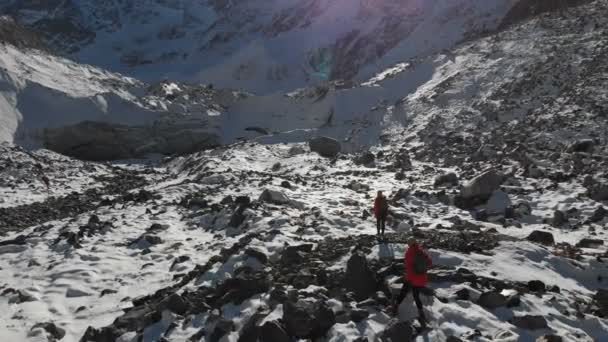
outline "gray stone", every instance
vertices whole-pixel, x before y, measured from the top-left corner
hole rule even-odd
[[[584,238],[576,244],[577,247],[582,248],[596,248],[604,245],[604,241],[600,239],[598,239]]]
[[[305,300],[299,300],[295,302],[288,301],[284,304],[283,317],[287,332],[291,335],[301,339],[314,339],[324,336],[327,332],[335,323],[335,316],[333,310],[322,300],[315,301]]]
[[[282,205],[291,203],[291,201],[286,195],[281,192],[273,190],[267,189],[262,192],[262,193],[259,198],[259,201],[261,201],[279,205]]]
[[[385,329],[380,335],[380,342],[407,342],[412,341],[414,336],[414,332],[412,326],[407,322],[402,322],[394,320],[389,323]]]
[[[259,337],[259,342],[292,342],[292,340],[289,336],[286,331],[278,322],[274,321],[268,321],[260,328]]]
[[[555,243],[553,235],[549,232],[543,231],[534,230],[527,238],[527,240],[533,242],[539,243],[545,245],[552,245]]]
[[[479,297],[478,304],[483,307],[487,309],[495,309],[500,307],[504,307],[507,305],[507,301],[506,297],[499,293],[495,292],[485,292]]]
[[[343,286],[349,291],[354,292],[356,299],[360,301],[370,297],[376,292],[377,284],[375,273],[370,269],[365,256],[358,254],[353,254],[347,262],[347,267],[343,283]]]
[[[481,174],[477,176],[470,181],[463,185],[460,192],[460,196],[465,199],[477,198],[486,199],[490,197],[495,190],[499,189],[500,185],[501,185],[503,180],[503,176],[496,171],[492,169]]]
[[[510,323],[522,329],[531,330],[535,330],[549,328],[546,320],[543,316],[535,315],[525,315],[523,316],[516,316],[511,319]]]
[[[332,158],[337,156],[341,151],[341,144],[336,140],[332,138],[326,137],[319,137],[313,139],[309,141],[309,147],[311,151],[315,152],[324,157]]]
[[[449,173],[443,174],[436,177],[434,181],[434,186],[437,187],[448,185],[453,186],[458,185],[459,181],[458,175],[456,173],[450,172]]]

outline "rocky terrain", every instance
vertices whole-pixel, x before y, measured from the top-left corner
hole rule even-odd
[[[608,224],[607,93],[608,1],[571,1],[555,7],[544,2],[520,2],[509,10],[499,30],[471,38],[452,49],[401,60],[359,82],[336,81],[284,93],[264,95],[169,80],[149,84],[37,50],[27,50],[13,42],[0,46],[4,54],[3,107],[13,110],[6,140],[54,149],[25,149],[4,143],[0,150],[0,341],[222,341],[257,342],[290,341],[608,341],[608,303],[606,231]],[[421,333],[416,329],[414,304],[409,296],[394,316],[389,305],[402,284],[404,241],[415,235],[434,259],[429,284],[435,295],[423,297],[431,328]],[[376,190],[388,193],[390,208],[386,238],[378,240],[371,208]],[[303,23],[289,11],[275,21],[276,34]],[[54,126],[33,115],[46,106],[60,117]],[[169,157],[103,162],[98,160],[140,158],[152,153],[173,154]],[[298,4],[304,13],[313,13],[324,1]],[[91,108],[102,108],[103,115],[81,117]],[[91,42],[75,36],[75,45],[85,49]],[[230,4],[213,2],[218,11]]]

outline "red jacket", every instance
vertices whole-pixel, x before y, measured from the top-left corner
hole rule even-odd
[[[432,261],[428,254],[417,244],[407,248],[405,253],[404,268],[405,273],[404,275],[404,279],[414,286],[418,287],[422,287],[426,286],[428,282],[428,278],[427,274],[415,274],[413,270],[413,261],[415,253],[418,251],[422,252],[426,258],[427,262],[427,267],[430,269],[432,266]]]
[[[376,197],[374,201],[374,208],[373,206],[374,215],[377,219],[382,213],[381,214],[382,209],[381,206],[381,202],[382,200],[387,201],[387,199],[386,198]],[[385,211],[386,211],[386,207],[388,207],[388,203],[386,203]]]

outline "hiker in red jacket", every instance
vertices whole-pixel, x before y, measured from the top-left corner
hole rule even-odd
[[[377,235],[384,235],[386,223],[386,219],[388,215],[388,203],[386,198],[383,194],[382,191],[378,191],[377,196],[374,201],[374,215],[377,221]]]
[[[410,290],[412,290],[414,299],[418,310],[419,315],[418,319],[422,328],[426,327],[426,320],[422,303],[420,299],[420,293],[427,294],[432,291],[426,288],[428,281],[427,271],[432,267],[432,261],[429,256],[418,243],[415,238],[411,237],[408,241],[408,247],[405,253],[404,268],[404,284],[398,297],[393,310],[396,314],[399,306]]]

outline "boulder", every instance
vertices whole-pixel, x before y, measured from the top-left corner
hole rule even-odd
[[[602,183],[596,183],[589,187],[588,190],[589,197],[596,201],[607,201],[608,199],[608,184]]]
[[[545,245],[552,245],[555,243],[553,235],[549,232],[536,230],[529,234],[529,235],[526,239],[529,241],[539,243]]]
[[[336,140],[332,138],[326,137],[319,137],[313,139],[309,141],[309,147],[311,151],[315,152],[324,157],[332,158],[337,156],[341,151],[341,144]]]
[[[307,152],[304,147],[297,145],[293,146],[288,150],[288,155],[292,157],[295,156],[299,155],[304,154]]]
[[[281,192],[273,190],[267,189],[262,192],[262,193],[259,198],[259,201],[266,202],[279,205],[282,205],[291,203],[291,201],[286,195]]]
[[[54,323],[48,322],[44,323],[38,323],[33,326],[30,331],[32,331],[38,329],[42,329],[46,331],[49,335],[49,341],[58,341],[62,339],[65,335],[66,333],[64,329],[57,327]]]
[[[387,326],[384,331],[380,334],[379,339],[382,342],[408,342],[413,340],[414,336],[414,331],[410,323],[403,321],[392,320]]]
[[[303,245],[290,246],[286,247],[283,251],[281,257],[281,264],[285,266],[295,266],[303,262],[306,258],[308,254],[312,251],[313,245],[311,244],[301,244]]]
[[[252,257],[258,260],[261,264],[266,264],[268,260],[268,256],[263,252],[257,249],[253,248],[249,248],[245,250],[245,255]]]
[[[217,300],[216,304],[223,305],[231,302],[236,304],[240,304],[247,299],[257,294],[267,292],[270,288],[270,280],[267,274],[260,272],[249,273],[245,272],[240,274],[236,277],[227,279],[216,287],[216,296]]]
[[[608,217],[608,210],[606,210],[603,206],[599,206],[594,212],[590,218],[589,219],[590,221],[595,223],[598,222],[603,221],[603,220],[607,215]]]
[[[173,294],[166,298],[160,303],[159,308],[162,310],[166,309],[170,311],[180,315],[184,315],[188,311],[189,307],[188,303],[184,300],[182,296],[174,292]]]
[[[537,280],[530,280],[527,285],[529,290],[532,292],[545,292],[546,290],[546,286],[543,281]]]
[[[608,289],[598,289],[596,293],[593,298],[596,303],[600,309],[604,317],[608,316]]]
[[[395,158],[394,167],[398,169],[405,170],[410,170],[412,167],[412,163],[409,154],[406,150],[401,150],[396,154]]]
[[[572,143],[568,148],[569,153],[570,152],[585,152],[589,153],[593,152],[594,146],[595,146],[595,142],[591,139],[582,139]]]
[[[462,186],[460,193],[460,197],[467,199],[478,198],[482,200],[485,200],[489,198],[495,190],[498,190],[503,180],[503,176],[496,171],[492,169],[481,174],[477,176]]]
[[[343,285],[348,291],[352,291],[355,295],[356,299],[360,301],[368,298],[376,292],[377,286],[377,282],[375,274],[370,268],[365,256],[358,254],[353,254],[348,261],[346,272],[344,278]]]
[[[296,302],[289,301],[284,304],[283,315],[283,320],[287,331],[290,335],[300,339],[316,339],[324,336],[327,332],[335,323],[335,316],[333,310],[322,300],[299,300]]]
[[[584,238],[576,244],[576,247],[583,248],[597,248],[604,245],[604,241],[600,239],[598,239]]]
[[[534,341],[537,342],[562,342],[563,340],[564,339],[560,336],[551,334],[552,335],[544,335],[539,337]]]
[[[355,309],[350,312],[350,318],[353,322],[358,323],[364,320],[369,317],[369,313],[367,310],[359,309]]]
[[[489,215],[495,215],[497,214],[504,215],[506,211],[511,205],[511,201],[507,193],[500,190],[495,190],[492,194],[488,201],[486,205],[486,210]]]
[[[551,225],[558,228],[568,222],[568,218],[566,214],[562,211],[558,210],[555,210],[554,213],[553,217],[551,221]]]
[[[274,321],[268,321],[260,328],[259,333],[259,342],[292,342],[292,340],[289,336],[286,331],[278,322]]]
[[[357,164],[361,165],[365,165],[370,164],[374,162],[376,157],[375,156],[372,152],[367,151],[362,153],[355,157],[354,162]]]
[[[486,292],[481,294],[478,300],[478,304],[483,307],[487,309],[495,309],[501,307],[507,306],[507,298],[501,294],[496,292]]]
[[[514,316],[510,321],[510,323],[522,329],[531,330],[545,329],[549,327],[546,320],[543,316],[535,315],[525,315],[523,316]]]
[[[457,174],[453,172],[448,172],[450,173],[443,174],[436,177],[434,181],[434,186],[437,187],[448,185],[450,186],[454,186],[458,185],[459,181],[458,175]]]

